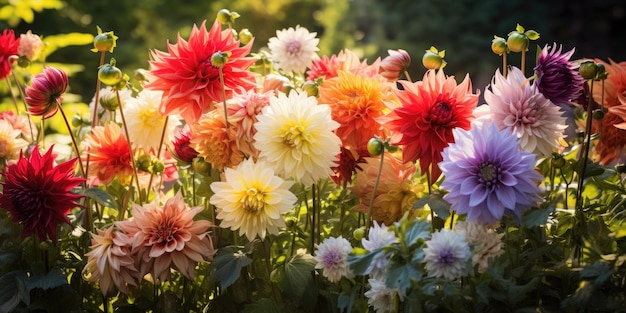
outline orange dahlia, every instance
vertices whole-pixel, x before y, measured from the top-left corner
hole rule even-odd
[[[103,126],[98,126],[93,128],[90,134],[86,135],[82,143],[86,152],[90,155],[89,172],[89,176],[98,180],[100,184],[107,184],[117,177],[120,182],[125,183],[129,181],[133,171],[127,141],[120,128],[116,123],[110,122]]]
[[[332,119],[341,124],[336,133],[342,139],[343,147],[355,149],[361,155],[367,155],[366,146],[369,139],[376,135],[382,136],[384,132],[376,118],[383,116],[386,108],[386,102],[396,101],[396,97],[392,91],[392,85],[379,77],[368,77],[340,71],[337,77],[326,80],[319,86],[319,103],[329,104],[332,112]]]
[[[229,98],[233,90],[240,86],[247,90],[255,87],[254,74],[247,69],[257,60],[247,56],[250,52],[254,39],[244,46],[240,48],[240,42],[233,38],[231,30],[222,30],[221,25],[216,19],[208,32],[204,20],[199,29],[195,24],[187,42],[179,34],[177,44],[168,44],[168,52],[154,50],[150,53],[153,59],[150,63],[150,74],[154,76],[154,80],[147,84],[145,88],[164,91],[160,111],[163,115],[179,114],[189,123],[195,122],[212,107],[214,102],[223,100],[222,89],[219,76],[219,68],[213,65],[211,61],[212,55],[218,52],[229,55],[227,61],[222,67],[226,97]]]
[[[616,62],[610,59],[608,64],[601,60],[594,60],[604,65],[609,75],[602,86],[602,82],[594,81],[593,99],[598,103],[602,103],[602,97],[604,93],[604,107],[608,109],[604,117],[601,121],[594,121],[594,128],[599,129],[600,135],[595,151],[599,158],[600,164],[610,164],[616,161],[624,159],[624,152],[626,148],[626,130],[614,126],[622,123],[626,120],[621,116],[619,107],[625,105],[626,101],[626,62]]]
[[[443,71],[428,70],[421,81],[414,83],[406,81],[399,81],[404,88],[400,90],[394,90],[402,105],[393,109],[391,113],[383,118],[384,125],[394,132],[391,144],[403,145],[403,162],[415,162],[419,160],[421,173],[425,174],[431,166],[431,182],[436,181],[442,172],[437,165],[442,159],[441,153],[445,147],[454,142],[452,130],[458,127],[466,130],[470,129],[473,111],[478,101],[478,94],[472,94],[472,86],[468,74],[458,86],[454,76],[446,77]]]
[[[243,160],[244,156],[237,146],[237,142],[235,137],[236,131],[234,128],[226,126],[223,111],[216,109],[203,115],[199,121],[191,126],[192,130],[192,136],[190,140],[190,147],[198,152],[198,156],[202,157],[216,169],[220,170],[226,167],[233,167],[239,164]]]
[[[78,206],[77,200],[83,197],[69,192],[75,187],[84,182],[84,178],[74,177],[74,171],[77,158],[55,165],[55,158],[52,152],[53,146],[42,156],[37,146],[27,160],[22,154],[16,164],[8,165],[4,170],[4,182],[0,183],[3,189],[0,195],[0,207],[10,212],[12,221],[22,224],[23,228],[23,237],[36,233],[39,239],[43,241],[49,238],[53,241],[57,241],[57,226],[61,223],[71,224],[67,216],[71,209]]]
[[[366,60],[361,61],[356,53],[348,49],[344,49],[337,54],[330,57],[326,56],[322,56],[322,58],[315,61],[307,72],[307,79],[312,81],[320,78],[329,79],[338,76],[339,71],[345,71],[353,74],[370,77],[374,77],[379,73],[381,61],[380,58],[376,59],[371,65],[368,65]]]

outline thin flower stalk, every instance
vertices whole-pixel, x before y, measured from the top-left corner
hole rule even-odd
[[[62,107],[60,100],[57,97],[56,101],[66,126],[70,135],[72,142],[77,158],[77,160],[82,177],[87,178],[86,174],[85,169],[80,158],[80,153],[77,142],[66,115]]]
[[[98,115],[99,97],[101,85],[101,83],[100,79],[96,79],[96,88],[94,102],[94,106],[91,127],[92,129],[96,126],[98,125]],[[101,54],[98,68],[99,68],[104,64],[106,51],[101,51]],[[89,166],[90,160],[90,156],[88,153],[86,160],[86,170],[85,175],[89,174],[88,173]]]
[[[138,199],[139,206],[143,205],[142,202],[143,202],[141,194],[141,188],[138,176],[136,165],[134,160],[133,153],[131,145],[132,144],[129,133],[127,130],[126,121],[123,110],[122,101],[120,97],[119,90],[116,89],[116,94],[119,105],[120,114],[125,131],[124,131],[128,145],[129,153],[131,160],[131,166],[133,171],[134,179],[137,187]],[[132,180],[130,185],[129,183],[129,189],[133,188],[132,187]]]

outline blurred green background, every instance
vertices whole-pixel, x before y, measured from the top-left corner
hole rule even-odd
[[[113,31],[119,38],[113,56],[117,61],[117,65],[130,75],[138,68],[148,68],[147,61],[150,49],[166,50],[166,42],[176,43],[178,33],[186,38],[193,24],[199,24],[206,19],[212,22],[218,10],[225,8],[240,14],[234,26],[237,30],[248,28],[256,36],[253,52],[265,47],[269,38],[275,36],[276,30],[299,25],[316,32],[320,40],[320,55],[330,55],[348,47],[370,61],[387,55],[387,49],[404,49],[413,57],[409,72],[414,80],[420,80],[425,70],[421,64],[421,56],[431,45],[446,51],[446,74],[455,75],[460,79],[469,72],[475,89],[484,89],[496,69],[501,66],[501,59],[490,51],[490,44],[494,35],[505,37],[518,23],[541,34],[539,40],[531,42],[527,74],[532,68],[537,47],[555,42],[563,45],[565,50],[577,48],[573,58],[593,57],[626,61],[626,27],[625,16],[626,0],[573,1],[569,0],[397,0],[187,0],[86,1],[82,0],[19,0],[8,6],[28,5],[32,7],[38,5],[42,10],[35,10],[32,24],[18,19],[1,20],[2,28],[11,27],[19,34],[29,30],[44,36],[73,32],[96,34],[96,24],[106,31]],[[83,101],[89,102],[94,92],[99,56],[89,50],[92,45],[66,47],[50,55],[48,61],[67,63],[81,63],[86,67],[70,79],[72,92],[83,96]],[[519,66],[519,53],[509,57],[511,64]],[[0,6],[7,6],[9,1],[0,1]],[[43,9],[47,5],[58,9]]]

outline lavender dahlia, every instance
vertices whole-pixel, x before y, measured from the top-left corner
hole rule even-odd
[[[585,80],[581,77],[578,71],[579,64],[569,60],[573,54],[575,49],[562,53],[562,45],[557,49],[556,43],[551,47],[547,45],[542,49],[538,58],[536,67],[534,68],[536,79],[533,83],[544,96],[557,105],[562,103],[566,103],[570,101],[578,98],[583,89],[583,84]]]
[[[507,130],[499,130],[494,123],[475,125],[469,132],[458,128],[453,130],[455,142],[445,149],[442,153],[443,161],[438,164],[446,177],[440,188],[450,191],[443,198],[451,203],[451,209],[460,214],[467,214],[467,220],[482,223],[490,223],[498,221],[506,214],[513,215],[519,220],[524,211],[540,200],[539,189],[535,182],[544,179],[535,169],[536,156],[531,153],[519,150],[516,135],[511,133]]]
[[[456,232],[447,229],[443,229],[432,234],[431,240],[425,242],[427,247],[424,250],[425,258],[424,256],[425,267],[429,276],[452,280],[465,275],[468,273],[468,262],[472,255],[467,241],[464,236]]]

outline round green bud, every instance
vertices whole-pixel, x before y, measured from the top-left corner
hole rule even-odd
[[[517,52],[526,51],[528,50],[529,43],[529,39],[527,38],[525,34],[517,32],[518,31],[514,31],[509,34],[507,41],[507,45],[509,50],[513,52]]]
[[[219,52],[215,52],[211,57],[211,62],[213,66],[218,67],[224,66],[228,61],[228,59],[230,55],[230,53],[224,53],[217,51]]]
[[[151,172],[151,167],[152,163],[151,161],[151,157],[147,155],[142,155],[137,159],[136,163],[137,169],[141,170],[145,172]]]
[[[597,68],[596,63],[590,60],[586,60],[582,62],[581,63],[579,67],[579,74],[585,79],[593,79],[596,77],[597,73]]]
[[[552,166],[555,168],[561,168],[565,165],[566,161],[563,155],[557,153],[553,153],[551,161]]]
[[[594,111],[593,109],[592,115],[594,119],[600,121],[604,118],[605,114],[604,110],[600,109],[595,109]]]
[[[302,86],[302,90],[306,92],[308,96],[312,97],[316,97],[318,94],[318,87],[316,83],[312,81],[306,81]]]
[[[376,137],[372,137],[368,142],[367,145],[367,149],[370,154],[370,155],[375,156],[379,155],[383,152],[384,148],[384,144],[382,140]]]
[[[353,231],[353,238],[358,241],[361,241],[365,236],[365,227],[363,226],[358,228]]]
[[[284,219],[286,220],[285,221],[286,227],[290,229],[295,227],[297,224],[297,219],[293,217],[288,217]]]
[[[31,61],[25,56],[20,56],[17,60],[17,62],[18,66],[24,68],[28,67],[31,63]]]
[[[438,54],[431,51],[427,51],[423,56],[422,60],[422,64],[428,69],[438,69],[442,67],[443,63],[443,58]]]
[[[231,25],[235,22],[236,21],[234,20],[241,16],[236,12],[232,12],[226,9],[222,9],[218,11],[217,16],[217,20],[223,25]]]
[[[116,36],[113,35],[113,32],[107,32],[96,35],[94,38],[94,49],[97,51],[101,52],[105,52],[107,51],[112,52],[112,51],[115,46],[115,42]]]
[[[507,52],[507,43],[505,39],[501,37],[497,37],[492,40],[491,48],[493,52],[498,55],[501,55]]]
[[[163,173],[164,169],[164,165],[162,161],[156,159],[152,161],[152,173],[156,174]]]
[[[600,63],[596,63],[596,79],[601,80],[606,79],[608,76],[608,72],[606,72],[606,68],[605,68],[604,64]]]
[[[251,33],[249,29],[245,28],[239,32],[238,37],[240,41],[240,43],[245,45],[249,43],[253,38],[253,34]]]
[[[192,168],[194,172],[204,176],[208,176],[210,173],[211,169],[211,165],[204,160],[205,159],[201,157],[197,157],[193,159],[192,164]]]
[[[79,114],[76,114],[72,117],[71,124],[74,127],[79,127],[83,124],[83,120]]]
[[[98,72],[98,79],[106,85],[110,86],[114,86],[118,84],[121,80],[123,76],[122,71],[118,68],[110,64],[106,64],[101,66]]]

